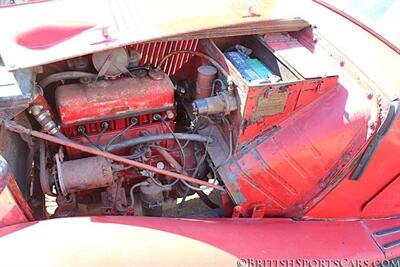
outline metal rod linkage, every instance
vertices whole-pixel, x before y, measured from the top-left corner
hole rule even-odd
[[[184,180],[188,182],[213,188],[221,191],[225,191],[223,187],[191,177],[177,173],[157,168],[153,166],[132,160],[110,153],[103,151],[90,147],[76,143],[70,140],[66,140],[55,137],[50,135],[26,128],[20,125],[13,121],[4,121],[4,126],[9,130],[21,134],[25,134],[54,143],[82,151],[91,154],[103,157],[112,160],[130,165],[136,167],[140,169],[145,169],[155,173],[157,173],[179,179]]]

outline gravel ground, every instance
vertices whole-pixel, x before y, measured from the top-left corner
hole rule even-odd
[[[163,210],[163,217],[185,217],[201,212],[210,210],[210,208],[204,204],[197,194],[194,194],[187,197],[182,204],[182,198],[175,200],[170,199],[164,203]],[[80,212],[79,216],[83,216],[98,215],[100,205],[79,205]],[[54,214],[57,205],[55,201],[55,197],[46,196],[46,209],[49,214]],[[204,191],[215,204],[221,206],[221,202],[219,194],[217,190],[208,189]],[[138,200],[135,200],[135,215],[141,216],[142,214],[140,203]]]

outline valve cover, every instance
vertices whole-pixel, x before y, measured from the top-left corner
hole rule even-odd
[[[74,84],[62,85],[56,88],[55,97],[58,112],[61,122],[65,125],[93,121],[106,118],[114,118],[164,111],[172,109],[174,105],[174,87],[171,81],[167,75],[163,73],[156,78],[158,79],[153,79],[148,76],[141,78],[121,78],[113,80],[103,80],[86,84],[80,83]]]

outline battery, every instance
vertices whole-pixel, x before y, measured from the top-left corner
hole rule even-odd
[[[251,58],[239,52],[232,51],[230,52],[226,52],[225,55],[228,59],[240,73],[243,79],[250,83],[260,83],[269,81],[269,76],[274,74],[267,68],[263,62],[256,58]]]

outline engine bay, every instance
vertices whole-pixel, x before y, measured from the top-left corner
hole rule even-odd
[[[226,80],[218,79],[218,68],[194,58],[196,54],[207,57],[204,53],[196,52],[198,41],[194,41],[147,44],[114,49],[49,65],[49,69],[58,65],[66,65],[62,72],[46,73],[47,66],[44,66],[44,73],[39,85],[44,91],[41,104],[31,105],[30,112],[48,133],[81,144],[154,166],[159,169],[178,172],[205,181],[212,180],[217,185],[218,180],[215,168],[207,155],[207,147],[213,138],[198,133],[198,128],[203,128],[214,119],[188,116],[189,112],[200,116],[212,114],[220,117],[215,119],[221,121],[224,114],[225,98],[217,96],[225,93],[227,85]],[[165,211],[165,206],[173,206],[177,209],[176,199],[180,198],[183,202],[187,197],[196,194],[212,209],[219,209],[221,205],[215,203],[203,192],[206,188],[185,181],[110,161],[69,147],[55,147],[51,144],[43,144],[41,148],[41,166],[46,166],[40,177],[41,188],[46,195],[55,197],[57,206],[53,216],[60,217],[83,215],[134,215],[161,216],[165,213],[176,214],[176,212]],[[176,77],[180,70],[191,78],[177,81]],[[173,50],[184,43],[192,46],[191,50]],[[183,70],[181,66],[190,64],[189,60],[195,60],[193,69]],[[236,105],[233,94],[229,93],[229,101]],[[197,101],[204,106],[196,107]],[[60,76],[64,82],[60,85]],[[211,98],[211,104],[206,101]],[[45,90],[50,91],[48,96]]]
[[[300,64],[300,59],[315,60],[311,46],[314,42],[304,29],[298,32],[226,37],[222,38],[161,41],[129,45],[48,64],[36,68],[34,98],[27,111],[30,123],[30,134],[35,132],[43,138],[35,142],[34,173],[31,178],[31,198],[45,218],[96,215],[195,217],[253,217],[298,216],[298,206],[307,203],[310,193],[316,195],[322,191],[321,180],[329,170],[337,171],[344,152],[354,158],[362,144],[355,142],[356,138],[370,134],[365,126],[375,110],[367,100],[347,110],[350,123],[343,123],[343,110],[346,92],[338,84],[338,75],[333,71],[321,68],[319,64]],[[331,146],[327,138],[337,145]]]

